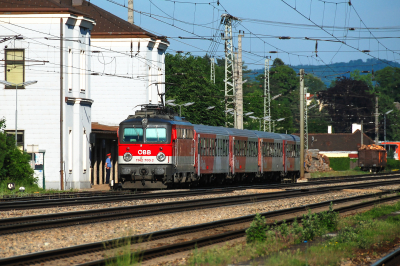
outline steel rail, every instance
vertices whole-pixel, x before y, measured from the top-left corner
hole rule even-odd
[[[46,208],[67,206],[82,205],[96,204],[110,202],[128,201],[137,200],[145,200],[163,198],[172,198],[194,196],[200,195],[217,194],[230,193],[234,191],[233,189],[227,188],[225,189],[207,189],[187,191],[169,192],[162,193],[140,194],[118,195],[106,196],[88,197],[76,198],[62,199],[40,200],[23,201],[7,202],[6,203],[0,202],[0,211],[14,210],[29,209]]]
[[[299,197],[307,195],[329,193],[327,192],[348,188],[361,188],[387,185],[400,184],[400,180],[356,184],[349,185],[338,187],[330,187],[316,188],[304,190],[295,190],[279,192],[244,195],[237,196],[202,199],[186,201],[179,201],[164,203],[128,206],[93,210],[51,214],[0,219],[0,235],[49,228],[60,227],[88,223],[94,223],[104,221],[157,215],[162,214],[225,206],[252,203],[287,198]]]
[[[118,247],[115,243],[134,243],[151,241],[196,232],[203,231],[226,226],[251,222],[255,215],[249,215],[240,217],[201,224],[159,231],[130,237],[126,237],[70,247],[28,254],[0,259],[0,265],[22,265],[45,262],[45,261],[75,256],[83,254],[109,250]],[[246,228],[212,236],[161,247],[144,251],[140,254],[144,260],[168,254],[191,249],[224,241],[235,238],[242,237],[245,233]],[[391,192],[381,192],[378,193],[341,199],[306,205],[304,206],[262,213],[260,214],[269,219],[286,214],[294,213],[329,206],[331,203],[335,205],[337,204],[385,196]],[[393,196],[356,204],[349,206],[335,209],[335,211],[344,212],[354,210],[389,201],[399,200],[400,196]],[[86,266],[91,265],[105,265],[106,260],[101,260],[82,264]],[[295,217],[286,220],[287,223],[293,221]],[[282,221],[276,223],[278,224],[282,222]],[[110,258],[111,260],[116,258]]]
[[[371,265],[372,266],[396,266],[400,265],[400,248],[399,248],[385,256]]]
[[[132,194],[108,195],[74,198],[48,199],[36,199],[24,201],[0,202],[0,211],[15,210],[29,209],[46,208],[68,206],[84,205],[97,204],[111,202],[152,199],[161,198],[171,198],[192,196],[208,194],[212,194],[229,193],[235,190],[254,189],[254,188],[263,189],[278,188],[297,187],[332,184],[348,182],[363,182],[371,180],[376,180],[400,177],[400,173],[395,175],[376,176],[367,178],[342,179],[338,180],[309,182],[288,184],[267,184],[246,186],[230,187],[211,189],[196,189],[189,191],[168,192],[164,192],[145,194]]]

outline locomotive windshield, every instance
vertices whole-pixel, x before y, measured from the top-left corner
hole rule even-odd
[[[137,127],[133,126],[135,127],[127,127],[123,129],[122,139],[122,143],[142,144],[143,143],[168,143],[169,141],[168,139],[167,128],[163,127],[149,127],[144,130],[142,127]]]
[[[143,143],[143,128],[125,128],[123,134],[123,142],[138,143]]]
[[[161,143],[166,143],[167,141],[167,133],[166,128],[147,128],[146,131],[146,142]]]

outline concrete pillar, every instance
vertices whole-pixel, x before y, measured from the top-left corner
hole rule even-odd
[[[103,139],[99,139],[99,149],[98,147],[99,152],[99,156],[98,160],[99,164],[99,171],[98,169],[99,175],[99,185],[103,184],[103,179],[104,165],[103,144]]]
[[[92,149],[92,157],[91,155],[92,161],[92,183],[93,185],[97,185],[98,183],[98,157],[97,155],[98,145],[96,142]]]

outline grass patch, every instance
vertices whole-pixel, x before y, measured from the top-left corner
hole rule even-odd
[[[67,191],[55,190],[51,189],[47,190],[40,188],[37,184],[33,184],[28,181],[22,180],[16,181],[12,181],[7,179],[5,180],[0,181],[0,198],[7,197],[11,197],[9,196],[15,197],[36,196],[44,194],[54,194],[61,193],[76,192],[79,191],[75,189],[65,190]],[[7,187],[8,182],[9,183],[15,183],[15,189],[10,191]],[[25,188],[25,192],[19,192],[19,187],[23,187]]]
[[[265,265],[338,265],[344,258],[354,258],[359,250],[376,249],[385,243],[389,243],[400,236],[400,215],[395,216],[384,219],[377,219],[400,209],[400,201],[395,204],[377,206],[366,212],[340,219],[333,211],[318,215],[310,213],[303,216],[304,221],[302,226],[295,222],[290,226],[277,226],[265,227],[263,241],[248,241],[242,244],[200,251],[196,249],[188,260],[188,265],[225,265],[234,263],[250,261],[250,263]],[[255,235],[259,240],[260,226],[263,221],[259,218],[253,223]],[[327,232],[337,232],[337,236],[330,238],[319,238],[318,243],[314,244],[313,240]],[[297,249],[295,244],[301,243],[307,239],[309,244],[300,244]],[[290,249],[287,247],[295,247]]]
[[[356,169],[351,170],[341,171],[320,172],[318,172],[310,173],[311,177],[311,178],[330,177],[343,176],[358,175],[362,175],[367,173],[360,170],[355,168]]]

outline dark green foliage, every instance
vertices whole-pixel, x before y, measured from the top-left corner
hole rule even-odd
[[[30,160],[30,156],[25,152],[21,151],[15,144],[15,140],[13,136],[7,136],[4,132],[0,131],[0,181],[8,180],[13,181],[23,182],[27,184],[34,184],[36,181],[33,176],[33,170],[29,164]],[[0,130],[5,129],[5,121],[0,119]]]
[[[350,158],[348,157],[330,157],[329,159],[330,163],[330,167],[335,171],[342,171],[349,170],[350,168]]]
[[[252,243],[261,242],[265,241],[267,237],[266,234],[266,230],[269,228],[266,228],[266,222],[265,217],[264,217],[257,213],[253,221],[250,226],[246,231],[246,242],[248,243]]]
[[[389,169],[399,169],[400,171],[400,162],[399,160],[391,159],[387,159],[387,164],[386,168]]]
[[[362,119],[364,123],[372,122],[373,120],[371,115],[374,109],[375,99],[374,95],[366,82],[362,80],[358,80],[342,77],[335,82],[335,86],[330,88],[327,90],[319,93],[318,98],[325,106],[332,120],[333,127],[337,133],[351,132],[351,127],[353,123],[360,123]],[[363,127],[366,133],[375,126],[367,124]]]

